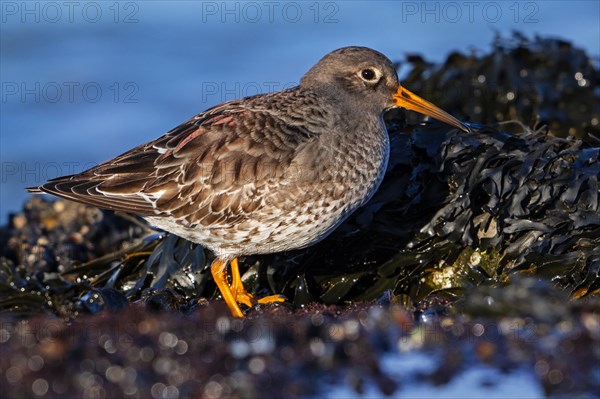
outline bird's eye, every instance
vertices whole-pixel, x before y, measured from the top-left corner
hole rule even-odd
[[[375,71],[373,69],[367,68],[368,69],[363,69],[361,72],[361,76],[364,80],[369,81],[373,81],[376,79],[377,75]]]

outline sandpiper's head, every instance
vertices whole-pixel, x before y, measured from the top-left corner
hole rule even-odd
[[[394,107],[401,107],[424,114],[465,131],[470,130],[464,124],[441,109],[407,90],[399,84],[397,73],[393,63],[384,55],[370,48],[353,46],[341,48],[326,55],[305,74],[301,80],[300,85],[305,87],[314,86],[326,86],[336,94],[357,103],[361,103],[369,108],[382,112]]]
[[[356,102],[371,106],[377,109],[381,112],[394,106],[393,94],[399,86],[397,74],[394,65],[386,56],[374,50],[364,47],[345,47],[329,53],[325,56],[305,74],[300,83],[303,86],[325,85],[335,90],[336,94],[348,97]]]

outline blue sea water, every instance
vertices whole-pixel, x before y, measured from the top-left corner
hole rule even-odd
[[[399,61],[407,53],[422,53],[430,60],[441,61],[451,51],[486,51],[497,33],[508,36],[512,30],[567,39],[597,57],[600,53],[600,1],[320,1],[259,1],[237,2],[211,1],[1,1],[0,5],[0,167],[0,223],[5,223],[8,213],[18,211],[26,197],[25,187],[39,184],[52,177],[81,171],[160,135],[196,113],[225,100],[284,88],[295,84],[303,73],[327,52],[345,45],[362,45],[372,47]]]

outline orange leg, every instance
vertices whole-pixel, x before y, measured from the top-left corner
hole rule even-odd
[[[243,317],[243,313],[238,305],[227,281],[227,262],[217,258],[211,263],[211,273],[216,284],[219,289],[224,300],[231,311],[234,317]]]
[[[231,287],[227,281],[226,262],[217,258],[213,262],[211,266],[211,272],[216,283],[225,301],[232,313],[236,317],[244,317],[238,303],[242,303],[251,308],[255,303],[263,304],[285,302],[285,297],[281,295],[273,295],[261,298],[256,301],[251,294],[246,291],[243,285],[239,271],[238,258],[234,258],[231,262],[232,282]]]
[[[232,280],[231,289],[234,296],[235,296],[238,303],[242,303],[249,307],[253,307],[253,298],[252,294],[248,293],[245,289],[242,282],[237,258],[235,258],[230,262],[231,268]]]

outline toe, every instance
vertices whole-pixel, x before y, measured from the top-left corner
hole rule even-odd
[[[288,299],[286,297],[280,294],[276,294],[258,299],[258,304],[263,304],[280,303],[284,302]]]

